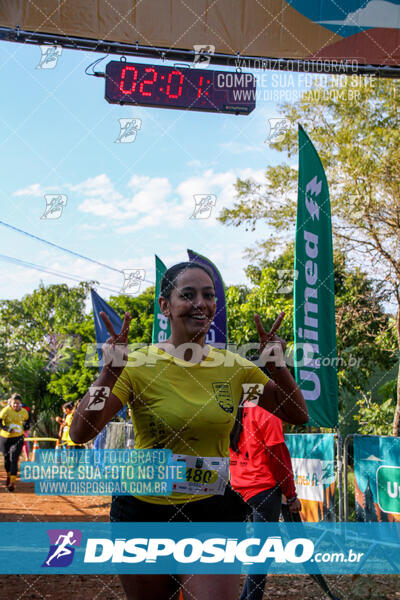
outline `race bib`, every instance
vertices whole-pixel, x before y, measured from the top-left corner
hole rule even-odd
[[[10,432],[18,433],[22,433],[22,429],[21,425],[17,424],[12,424],[9,428]]]
[[[173,460],[184,462],[186,466],[186,482],[180,481],[173,484],[173,492],[210,495],[223,495],[229,476],[229,458],[225,457],[198,457],[189,455],[177,454],[173,454]]]

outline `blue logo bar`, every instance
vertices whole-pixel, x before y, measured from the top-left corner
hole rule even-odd
[[[7,574],[18,572],[23,574],[66,573],[76,574],[119,573],[180,573],[227,574],[231,573],[310,574],[398,574],[400,570],[400,526],[394,523],[251,523],[166,523],[57,523],[56,529],[53,523],[3,523],[0,547],[0,573]],[[17,539],[24,539],[24,546],[16,547]]]

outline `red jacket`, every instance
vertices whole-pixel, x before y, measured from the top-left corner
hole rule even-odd
[[[233,488],[242,495],[245,501],[265,490],[274,487],[279,484],[283,493],[288,498],[294,497],[296,493],[290,456],[284,438],[281,420],[267,411],[249,402],[244,406],[242,423],[243,427],[239,442],[239,453],[230,450],[230,481]]]

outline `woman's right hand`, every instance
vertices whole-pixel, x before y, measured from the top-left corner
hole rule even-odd
[[[108,316],[104,312],[100,312],[100,315],[105,325],[110,336],[102,346],[103,368],[111,369],[115,373],[121,373],[127,362],[128,356],[128,336],[131,317],[129,312],[125,312],[124,319],[120,333],[117,335]]]

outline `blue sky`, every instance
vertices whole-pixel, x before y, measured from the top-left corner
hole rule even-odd
[[[39,46],[0,42],[1,109],[0,114],[1,175],[0,192],[1,220],[21,229],[118,269],[145,269],[147,281],[154,281],[154,256],[155,252],[169,266],[186,258],[186,249],[190,248],[208,257],[217,264],[227,284],[245,283],[243,251],[266,236],[265,225],[252,232],[220,225],[215,218],[224,206],[232,206],[234,199],[233,184],[238,176],[252,176],[261,182],[266,166],[284,161],[286,156],[270,150],[266,142],[269,132],[268,119],[279,117],[278,105],[269,98],[283,88],[295,99],[303,85],[296,74],[254,72],[261,80],[256,109],[248,116],[240,116],[111,105],[104,100],[104,79],[87,76],[83,70],[101,54],[63,50],[54,69],[37,69],[41,55]],[[103,285],[121,289],[123,275],[46,246],[1,226],[0,253],[78,276],[83,280],[96,279]],[[19,298],[35,289],[41,280],[46,284],[62,282],[62,278],[1,262],[0,298]],[[216,204],[208,219],[191,219],[195,194],[216,194]],[[67,203],[58,219],[41,219],[46,206],[44,194],[65,194]],[[133,143],[115,143],[120,131],[120,118],[138,118],[142,124]],[[108,60],[116,60],[111,55],[96,68],[103,71]],[[111,292],[98,287],[99,293],[107,298]]]

